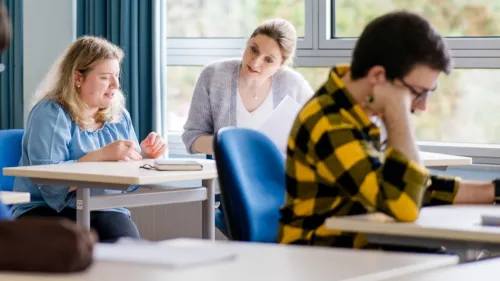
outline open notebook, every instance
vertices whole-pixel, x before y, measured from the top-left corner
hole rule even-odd
[[[114,244],[98,244],[95,249],[94,254],[94,258],[99,261],[105,261],[141,264],[156,265],[175,268],[198,265],[233,259],[237,255],[226,250],[215,247],[210,247],[202,246],[198,247],[169,245],[154,243],[118,243]]]

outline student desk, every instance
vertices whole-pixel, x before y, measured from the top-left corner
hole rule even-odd
[[[196,159],[205,166],[202,171],[165,171],[147,170],[139,167],[145,164],[153,165],[154,160],[149,159],[140,161],[120,162],[89,162],[4,168],[3,173],[4,175],[30,178],[34,184],[39,184],[61,186],[77,186],[77,224],[90,228],[90,211],[118,207],[130,207],[199,201],[203,201],[202,238],[214,239],[215,234],[214,219],[214,180],[218,177],[214,160]],[[125,190],[129,189],[130,185],[140,185],[144,188],[149,188],[151,192],[141,193],[134,192],[116,195],[90,196],[90,189],[108,189]],[[174,188],[162,185],[168,183],[194,180],[202,180],[202,187]]]
[[[494,259],[485,260],[472,263],[462,264],[456,266],[422,272],[406,275],[404,279],[398,278],[392,278],[386,281],[398,281],[402,280],[409,281],[425,281],[448,280],[459,281],[482,280],[498,280],[499,271],[498,270],[500,266],[500,258],[492,258]]]
[[[235,253],[235,259],[177,268],[173,268],[151,265],[143,265],[119,262],[97,261],[88,271],[76,274],[62,275],[6,273],[0,273],[0,280],[19,281],[96,281],[111,280],[130,281],[134,280],[149,281],[162,281],[166,280],[187,281],[197,280],[216,281],[237,280],[241,281],[270,280],[312,280],[319,281],[323,280],[336,281],[344,280],[371,281],[381,280],[453,265],[459,261],[456,256],[419,254],[393,253],[378,251],[364,251],[347,249],[319,248],[303,246],[288,246],[282,245],[233,242],[216,242],[186,239],[179,239],[164,242],[181,247],[215,247]]]
[[[450,166],[466,166],[472,164],[472,158],[468,157],[457,156],[444,154],[435,153],[427,152],[419,152],[422,164],[426,167],[441,170],[446,170]]]
[[[345,231],[357,232],[366,234],[371,243],[409,246],[436,247],[444,246],[463,260],[465,256],[465,251],[469,249],[490,249],[496,251],[500,250],[500,227],[486,226],[481,226],[481,214],[496,214],[500,216],[500,207],[492,205],[447,205],[445,206],[426,207],[421,209],[419,217],[414,223],[406,223],[396,222],[391,218],[381,213],[331,218],[326,221],[327,228]]]
[[[0,191],[0,201],[7,205],[15,204],[26,203],[30,201],[30,193],[26,192],[20,192],[4,191]]]

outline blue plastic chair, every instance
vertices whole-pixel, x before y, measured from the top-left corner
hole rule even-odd
[[[214,139],[214,150],[221,192],[221,198],[227,230],[230,240],[272,243],[276,243],[280,214],[279,209],[284,204],[285,194],[285,167],[283,155],[271,140],[260,132],[254,130],[241,128],[223,128],[217,133]]]
[[[0,168],[2,171],[0,178],[0,190],[5,191],[12,191],[15,177],[3,175],[3,168],[8,167],[17,167],[19,163],[21,157],[22,151],[22,139],[24,134],[24,130],[20,129],[13,129],[9,130],[0,130]]]
[[[0,130],[0,168],[2,171],[0,178],[0,191],[12,191],[15,177],[3,175],[3,167],[14,167],[18,166],[21,157],[22,149],[22,141],[24,130],[20,129],[13,129],[11,130]],[[12,219],[10,209],[1,202],[0,203],[0,220],[8,220]]]

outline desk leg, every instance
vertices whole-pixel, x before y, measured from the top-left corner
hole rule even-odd
[[[202,201],[202,238],[204,239],[215,240],[215,180],[213,179],[202,180],[202,186],[206,187],[207,193],[207,199],[204,201]]]
[[[78,187],[76,192],[77,196],[77,208],[76,212],[77,224],[82,227],[86,229],[90,229],[90,211],[89,207],[90,195],[90,190],[87,188],[82,188]]]

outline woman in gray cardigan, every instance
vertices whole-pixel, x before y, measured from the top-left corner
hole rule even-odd
[[[282,19],[272,19],[264,22],[255,29],[247,43],[242,59],[234,59],[218,61],[206,66],[200,74],[194,92],[187,122],[184,127],[182,138],[188,153],[203,153],[209,155],[213,154],[212,143],[213,134],[223,127],[231,126],[257,128],[271,115],[274,108],[287,96],[303,105],[313,94],[313,90],[307,82],[299,73],[288,67],[294,55],[296,44],[296,31],[292,24]]]

